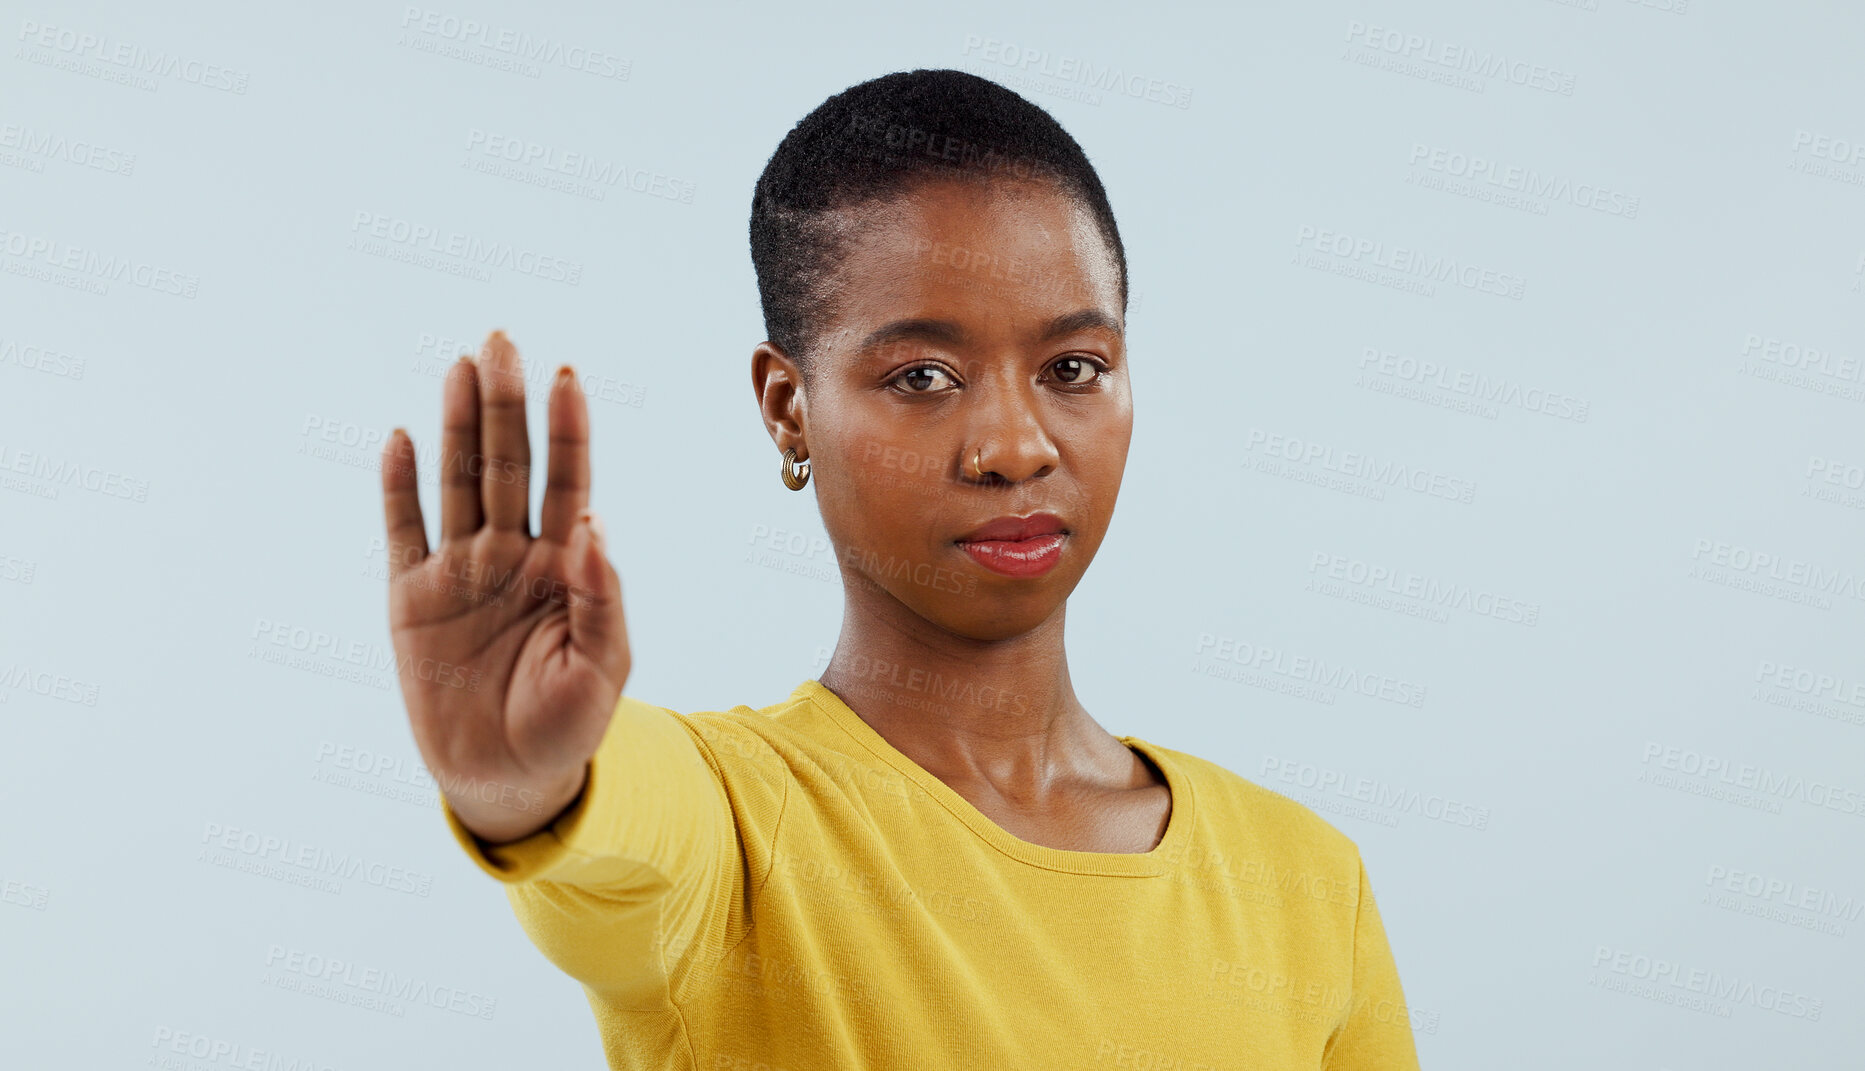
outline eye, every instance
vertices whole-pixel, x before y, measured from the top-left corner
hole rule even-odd
[[[929,385],[936,376],[943,376],[949,380],[954,379],[947,370],[937,364],[923,364],[908,368],[895,376],[891,382],[896,385],[907,384],[901,393],[943,393],[944,391],[930,389]]]
[[[1057,360],[1051,367],[1060,370],[1060,378],[1065,384],[1073,386],[1090,385],[1098,381],[1099,377],[1108,371],[1107,367],[1094,359],[1079,355],[1069,355]],[[1091,369],[1095,374],[1094,378],[1088,378],[1087,374]]]

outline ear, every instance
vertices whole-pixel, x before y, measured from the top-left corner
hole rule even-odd
[[[767,430],[780,451],[794,447],[799,461],[808,457],[805,441],[806,409],[801,371],[794,359],[775,343],[767,340],[754,348],[751,364],[752,381],[759,408]]]

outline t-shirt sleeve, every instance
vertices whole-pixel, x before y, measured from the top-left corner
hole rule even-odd
[[[442,796],[442,810],[456,840],[476,866],[502,883],[521,924],[536,945],[566,973],[626,1004],[631,992],[647,1003],[664,1000],[674,978],[692,961],[689,952],[720,945],[726,909],[742,887],[738,830],[715,755],[689,721],[674,712],[623,696],[590,764],[583,794],[550,825],[520,840],[491,846],[467,829]]]
[[[1359,882],[1353,945],[1352,993],[1347,1015],[1330,1040],[1323,1061],[1324,1071],[1418,1071],[1419,1066],[1411,1024],[1396,966],[1362,858],[1359,865]]]

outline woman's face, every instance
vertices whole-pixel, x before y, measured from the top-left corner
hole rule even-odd
[[[821,512],[846,581],[856,597],[889,596],[948,632],[986,641],[1020,635],[1050,618],[1072,592],[1101,543],[1115,506],[1131,438],[1132,416],[1117,265],[1089,214],[1075,199],[1048,184],[938,182],[889,201],[853,209],[860,223],[838,266],[831,320],[823,325],[797,420]],[[1065,533],[1047,570],[1011,576],[978,560],[960,541],[994,518],[1053,513]]]

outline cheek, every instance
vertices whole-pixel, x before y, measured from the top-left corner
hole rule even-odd
[[[855,445],[851,453],[838,459],[834,491],[820,496],[824,522],[833,534],[851,544],[874,549],[896,548],[903,551],[933,525],[928,521],[933,511],[932,493],[940,486],[932,460],[923,453],[884,444]]]
[[[877,511],[889,515],[904,511],[909,519],[950,504],[957,489],[951,475],[951,458],[948,451],[930,447],[923,441],[876,441],[854,444],[848,461],[851,490]],[[876,517],[878,523],[887,517]]]
[[[1132,434],[1132,423],[1124,414],[1109,414],[1106,418],[1084,427],[1070,437],[1064,448],[1069,465],[1086,475],[1103,476],[1108,473],[1117,473],[1123,469],[1129,452]]]

